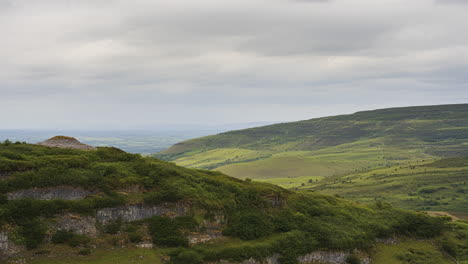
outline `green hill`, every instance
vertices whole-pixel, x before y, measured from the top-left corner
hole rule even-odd
[[[401,164],[439,159],[445,157],[464,156],[468,155],[468,104],[394,108],[360,112],[350,115],[334,116],[228,132],[216,135],[181,142],[162,152],[155,154],[155,157],[175,162],[179,165],[195,168],[214,169],[235,177],[258,179],[289,187],[296,187],[298,183],[321,179],[325,177],[340,175]]]
[[[275,258],[281,263],[297,263],[300,257],[312,252],[324,256],[338,252],[355,264],[358,258],[395,259],[406,258],[405,263],[451,263],[446,252],[460,260],[467,260],[466,245],[467,228],[464,222],[448,223],[446,218],[435,218],[425,214],[396,209],[382,203],[368,207],[338,198],[307,191],[295,192],[269,184],[237,179],[212,171],[188,169],[155,159],[127,153],[115,148],[99,148],[90,151],[49,147],[5,141],[0,147],[0,256],[7,263],[141,263],[160,263],[168,258],[175,264],[198,263],[221,260],[239,261],[252,258],[256,259]],[[376,243],[380,240],[397,236],[413,246],[408,248],[394,248],[394,255],[382,255],[390,245]],[[413,238],[426,239],[419,242]]]

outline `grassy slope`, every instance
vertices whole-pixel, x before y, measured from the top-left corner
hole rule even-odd
[[[399,108],[360,112],[350,115],[336,116],[228,132],[212,136],[181,142],[155,156],[160,158],[173,161],[178,164],[195,168],[214,169],[239,178],[261,179],[274,183],[287,183],[288,178],[314,179],[382,167],[425,160],[430,160],[446,156],[468,155],[468,104],[456,105]],[[289,183],[283,186],[289,187]]]
[[[468,212],[468,157],[463,158],[448,158],[432,162],[423,162],[418,164],[394,166],[386,168],[371,170],[367,172],[350,174],[350,175],[331,177],[320,182],[308,183],[304,186],[299,188],[313,189],[320,192],[333,195],[337,194],[346,198],[365,203],[374,203],[376,199],[388,202],[399,207],[411,209],[440,211],[463,212]]]

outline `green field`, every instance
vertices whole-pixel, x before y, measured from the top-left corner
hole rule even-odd
[[[463,158],[449,158],[440,160],[433,162],[423,162],[407,165],[400,165],[384,168],[372,170],[365,172],[327,178],[319,182],[305,183],[305,186],[298,185],[299,188],[311,189],[319,192],[334,195],[338,195],[342,197],[364,203],[375,203],[376,200],[387,202],[398,207],[410,209],[433,211],[468,212],[468,157]]]

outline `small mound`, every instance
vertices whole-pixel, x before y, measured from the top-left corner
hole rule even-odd
[[[80,142],[75,138],[66,136],[56,136],[44,141],[37,143],[37,145],[40,145],[50,147],[68,148],[84,150],[96,150],[96,148],[92,146],[84,144]]]

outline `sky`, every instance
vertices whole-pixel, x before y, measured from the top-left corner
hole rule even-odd
[[[399,106],[468,103],[468,0],[188,0],[75,0],[0,0],[0,128],[9,129],[27,128],[46,129],[124,129],[191,124],[199,126],[236,123],[293,121],[365,110]]]

